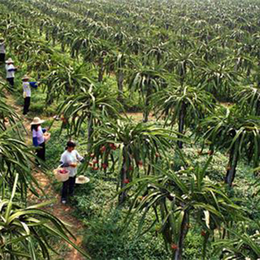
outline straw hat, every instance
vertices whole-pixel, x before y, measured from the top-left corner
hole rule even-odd
[[[6,60],[7,65],[9,63],[13,63],[15,62],[11,59],[13,58],[8,58],[10,59]]]
[[[28,75],[24,75],[22,79],[23,80],[29,80],[29,76]]]
[[[34,117],[33,121],[29,124],[32,125],[38,125],[43,123],[44,122],[46,121],[44,120],[42,120],[38,117]]]
[[[80,175],[80,176],[76,178],[76,184],[84,184],[89,182],[91,180],[89,178],[84,176],[85,175]]]

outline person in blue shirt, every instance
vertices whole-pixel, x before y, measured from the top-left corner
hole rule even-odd
[[[23,83],[23,92],[24,102],[23,115],[26,115],[28,113],[30,105],[31,93],[31,87],[36,88],[37,88],[37,82],[29,82],[29,78],[26,74],[22,79]]]

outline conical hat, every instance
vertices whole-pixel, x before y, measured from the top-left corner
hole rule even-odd
[[[89,182],[91,180],[89,178],[84,176],[85,175],[80,175],[80,176],[76,178],[76,184],[84,184]]]

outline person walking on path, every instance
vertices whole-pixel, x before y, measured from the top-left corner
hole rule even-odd
[[[23,115],[26,115],[28,113],[30,105],[31,93],[31,87],[36,88],[37,86],[37,82],[29,82],[29,78],[26,74],[22,79],[23,83],[23,92],[24,102]]]
[[[10,85],[13,86],[14,86],[14,82],[15,72],[17,69],[13,64],[14,64],[13,60],[10,58],[6,61],[6,78]]]
[[[0,63],[4,63],[5,61],[5,45],[4,38],[0,37]]]
[[[31,128],[33,140],[33,145],[38,148],[36,152],[36,156],[43,161],[45,161],[45,141],[50,138],[50,134],[47,134],[47,130],[41,127],[41,124],[45,122],[45,121],[40,119],[39,117],[35,117],[31,123]],[[38,164],[40,167],[40,164],[38,160]]]
[[[74,141],[68,141],[67,144],[65,151],[61,156],[61,161],[60,159],[61,166],[67,170],[68,170],[69,174],[69,178],[67,181],[63,182],[63,185],[61,195],[61,203],[66,204],[68,195],[73,196],[75,183],[76,179],[77,169],[77,165],[78,163],[83,161],[85,159],[75,150],[76,144]]]

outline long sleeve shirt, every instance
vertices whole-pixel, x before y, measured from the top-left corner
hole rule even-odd
[[[14,78],[15,73],[16,69],[13,64],[8,64],[10,65],[6,65],[6,78]]]
[[[31,87],[35,88],[37,87],[37,83],[36,85],[37,82],[23,82],[23,92],[24,92],[26,97],[31,97]]]
[[[40,125],[37,130],[37,131],[33,129],[33,144],[36,148],[37,147],[45,141],[44,138],[43,134],[46,132],[46,129],[42,129],[42,128]]]

